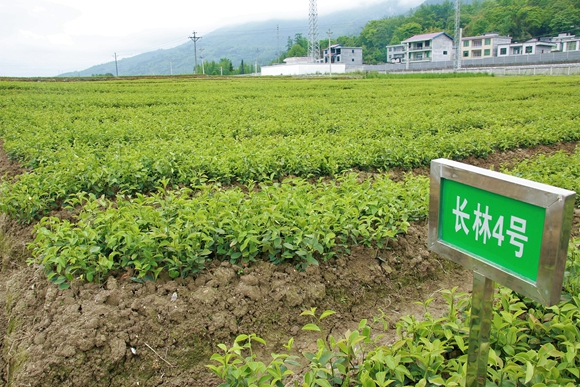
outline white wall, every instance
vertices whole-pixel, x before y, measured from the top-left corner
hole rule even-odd
[[[264,66],[261,67],[261,76],[300,75],[323,74],[328,74],[331,69],[332,74],[345,73],[346,71],[346,64],[341,64],[333,63],[330,69],[328,64],[316,64],[313,63],[309,64],[284,65]]]
[[[442,35],[432,40],[432,50],[431,61],[447,61],[451,60],[452,56],[453,45],[453,41],[446,36]],[[448,52],[445,56],[444,53],[443,55],[444,51]]]

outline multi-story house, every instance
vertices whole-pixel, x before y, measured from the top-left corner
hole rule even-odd
[[[342,63],[346,65],[362,65],[363,63],[362,47],[344,47],[340,44],[330,45],[330,53],[331,63]],[[324,63],[328,63],[329,55],[329,50],[327,47],[324,51]]]
[[[406,54],[406,45],[404,44],[396,44],[398,45],[393,45],[387,46],[387,62],[394,63],[403,63],[405,62]]]
[[[489,58],[498,56],[498,45],[510,44],[512,40],[511,37],[499,36],[499,34],[493,33],[488,33],[480,36],[468,37],[462,38],[461,50],[463,59],[476,59]]]
[[[531,39],[525,42],[521,43],[502,44],[498,45],[498,57],[507,56],[522,55],[545,54],[550,53],[557,48],[557,44],[538,40],[539,39]]]
[[[407,57],[410,62],[433,61],[446,61],[451,60],[453,47],[453,38],[445,32],[436,32],[438,33],[433,33],[418,35],[412,37],[401,42],[401,44],[405,44],[407,49]]]
[[[569,40],[565,42],[562,43],[562,50],[563,52],[576,51],[580,51],[580,37],[575,37],[575,39]]]
[[[580,37],[566,33],[562,33],[555,37],[545,38],[541,38],[541,40],[547,42],[556,44],[556,48],[553,51],[567,52],[572,51],[580,51]]]
[[[433,33],[417,35],[403,41],[399,44],[386,46],[387,50],[387,60],[394,63],[403,62],[420,62],[443,61],[448,61],[452,59],[453,42],[453,38],[444,32]]]

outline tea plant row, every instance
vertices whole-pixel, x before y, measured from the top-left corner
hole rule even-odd
[[[406,231],[410,221],[427,216],[428,179],[423,177],[410,177],[402,182],[393,182],[386,174],[359,182],[358,174],[348,174],[335,180],[312,183],[300,178],[287,179],[280,183],[224,189],[209,185],[193,191],[187,187],[173,192],[162,187],[155,193],[130,197],[118,195],[114,200],[82,194],[68,204],[81,207],[73,222],[55,217],[44,217],[35,228],[36,237],[31,246],[34,258],[29,261],[44,265],[49,279],[65,288],[72,279],[99,280],[111,270],[132,270],[136,279],[155,278],[163,270],[168,270],[170,277],[184,276],[201,270],[208,259],[222,259],[242,266],[260,258],[276,263],[289,261],[301,267],[329,258],[339,250],[354,244],[382,245],[398,233]]]
[[[577,203],[580,199],[580,148],[577,147],[571,154],[561,151],[549,156],[542,155],[523,161],[510,170],[502,171],[520,177],[571,190],[577,192]]]
[[[446,79],[290,80],[258,79],[218,80],[175,80],[55,83],[0,82],[0,135],[11,158],[24,164],[27,172],[14,178],[5,177],[0,185],[0,210],[23,222],[30,222],[43,216],[80,192],[113,198],[118,192],[132,196],[153,191],[165,180],[172,187],[196,187],[207,182],[223,184],[278,181],[288,176],[336,176],[348,170],[376,171],[424,166],[437,157],[460,159],[470,156],[483,156],[498,150],[580,139],[580,94],[577,77],[562,78],[468,78]]]
[[[173,192],[162,185],[155,194],[132,197],[118,195],[114,200],[82,194],[69,202],[69,206],[82,208],[73,222],[53,217],[43,218],[36,227],[36,238],[32,245],[34,261],[44,265],[51,280],[65,288],[68,281],[81,276],[90,281],[100,278],[111,270],[134,270],[137,278],[148,276],[155,277],[164,269],[173,277],[194,273],[203,268],[206,260],[216,258],[239,264],[246,264],[257,259],[266,259],[276,263],[288,260],[302,267],[330,257],[340,248],[359,243],[380,246],[399,232],[405,231],[409,221],[426,217],[428,210],[428,178],[408,174],[403,182],[393,182],[385,173],[361,181],[359,174],[348,173],[335,180],[312,182],[299,178],[287,179],[280,183],[240,186],[223,190],[217,185],[202,185],[196,190],[185,188]],[[508,172],[544,183],[559,183],[564,188],[580,191],[580,170],[574,166],[580,164],[580,151],[571,155],[561,152],[549,157],[542,155],[523,162]]]

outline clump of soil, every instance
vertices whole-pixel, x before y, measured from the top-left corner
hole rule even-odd
[[[249,267],[234,266],[227,262],[212,262],[205,272],[195,277],[172,280],[163,276],[154,282],[138,283],[131,280],[129,273],[117,273],[101,283],[74,282],[70,289],[61,291],[47,281],[42,268],[26,265],[26,244],[30,239],[31,227],[24,227],[0,217],[2,267],[0,274],[0,326],[4,328],[0,361],[0,384],[12,386],[215,386],[221,383],[205,366],[220,342],[230,345],[235,335],[254,332],[268,342],[263,354],[283,351],[282,345],[294,336],[296,354],[313,348],[316,339],[311,332],[302,331],[300,327],[312,321],[298,315],[301,311],[315,307],[320,311],[330,309],[338,312],[325,320],[327,329],[337,335],[356,326],[361,319],[383,314],[393,323],[387,335],[394,339],[394,324],[400,316],[409,314],[422,315],[424,307],[413,302],[436,298],[429,308],[433,315],[440,315],[447,310],[439,291],[458,286],[460,291],[470,291],[472,274],[427,251],[427,222],[412,224],[407,233],[389,241],[384,249],[354,246],[349,253],[299,272],[290,264],[275,266],[267,262],[259,262]],[[529,157],[534,150],[514,151],[507,156],[492,155],[488,161],[475,159],[469,163],[487,167]],[[0,155],[0,168],[14,167],[4,155]],[[549,153],[561,148],[545,147],[540,152]]]

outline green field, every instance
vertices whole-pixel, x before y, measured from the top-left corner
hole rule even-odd
[[[173,278],[199,273],[210,260],[224,260],[244,266],[254,261],[288,262],[300,269],[334,257],[357,244],[384,248],[387,240],[405,232],[411,222],[427,218],[429,179],[413,168],[426,168],[432,159],[442,157],[460,160],[470,156],[482,157],[507,150],[580,140],[580,77],[495,78],[491,77],[445,78],[334,79],[152,79],[97,82],[0,82],[0,137],[10,158],[23,166],[23,174],[3,176],[0,186],[0,210],[21,223],[35,225],[29,264],[42,264],[49,279],[64,290],[77,280],[102,282],[110,272],[131,269],[134,282],[152,280],[165,270]],[[419,322],[407,316],[396,325],[401,340],[390,347],[375,347],[366,322],[342,346],[322,345],[320,354],[311,354],[311,373],[305,375],[306,385],[357,385],[369,386],[402,385],[460,385],[466,358],[468,303],[464,295],[447,294],[451,309],[447,317]],[[580,288],[580,255],[576,241],[570,249],[562,304],[547,309],[504,289],[499,293],[493,322],[489,377],[494,386],[574,386],[580,382],[579,350]],[[559,154],[529,160],[506,172],[573,190],[580,191],[580,154]],[[343,361],[327,365],[321,360],[341,359],[359,355],[361,368],[346,368]],[[369,352],[357,353],[361,341],[368,345]],[[325,376],[330,366],[340,380]]]
[[[434,158],[484,157],[492,152],[580,139],[580,80],[576,78],[506,78],[476,77],[432,79],[306,79],[144,80],[138,81],[31,83],[5,82],[0,85],[0,133],[7,154],[27,168],[26,174],[4,178],[0,187],[0,210],[23,222],[37,221],[57,209],[82,206],[76,222],[45,217],[38,225],[33,254],[47,267],[50,278],[60,284],[79,276],[91,280],[113,269],[133,267],[141,278],[167,269],[172,277],[197,272],[208,258],[247,263],[256,259],[293,260],[299,267],[331,257],[336,249],[353,243],[378,244],[406,229],[407,222],[427,215],[427,179],[413,176],[394,183],[388,177],[390,169],[425,166]]]

